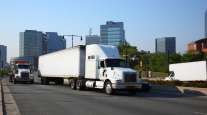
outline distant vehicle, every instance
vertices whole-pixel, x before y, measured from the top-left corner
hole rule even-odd
[[[137,90],[142,88],[142,84],[140,79],[138,77],[138,73],[134,70],[127,67],[124,60],[121,59],[118,51],[117,47],[109,45],[102,45],[92,44],[94,45],[80,46],[63,50],[48,54],[40,56],[39,59],[39,74],[41,78],[41,84],[49,84],[50,81],[54,81],[57,84],[63,84],[64,79],[68,79],[70,87],[75,90],[76,89],[81,90],[85,88],[91,88],[104,89],[107,94],[112,94],[116,90],[127,90],[129,93],[134,94],[138,91]],[[146,84],[144,84],[145,90],[149,90],[151,87],[146,88]]]
[[[17,82],[28,82],[33,83],[34,81],[34,77],[32,69],[30,64],[29,63],[29,62],[22,60],[14,60],[16,61],[12,61],[11,64],[11,69],[10,80],[12,83],[13,81],[15,85]]]
[[[170,74],[168,78],[165,79],[167,80],[171,80],[188,81],[207,81],[207,65],[206,61],[196,61],[196,62],[180,63],[174,64],[170,64],[169,67]]]

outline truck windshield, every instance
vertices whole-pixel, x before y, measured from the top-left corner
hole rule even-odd
[[[29,67],[29,65],[18,65],[18,68],[21,69],[28,69]]]
[[[125,61],[126,60],[118,59],[106,59],[105,62],[107,67],[127,67],[127,65]]]

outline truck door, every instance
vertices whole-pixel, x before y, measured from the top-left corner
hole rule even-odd
[[[99,62],[99,78],[102,80],[104,80],[106,76],[104,75],[106,75],[106,71],[104,61],[105,60]]]

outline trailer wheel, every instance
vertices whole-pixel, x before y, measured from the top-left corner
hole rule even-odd
[[[113,93],[112,85],[110,81],[107,81],[105,84],[105,93],[109,95],[112,95]]]
[[[33,84],[34,82],[34,80],[31,80],[30,83]]]
[[[41,79],[41,83],[44,85],[48,85],[49,84],[49,80],[45,77],[44,77]]]
[[[70,89],[76,90],[76,80],[72,79],[71,82],[70,87],[72,88]]]

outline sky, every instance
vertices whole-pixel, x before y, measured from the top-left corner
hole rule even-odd
[[[106,23],[106,21],[119,21],[124,22],[124,27],[127,41],[132,45],[137,46],[138,50],[145,50],[153,52],[155,51],[155,38],[170,36],[176,37],[177,47],[177,52],[184,53],[188,43],[204,37],[204,14],[207,7],[207,0],[0,0],[0,44],[6,45],[8,50],[8,58],[19,56],[19,32],[23,32],[27,29],[32,30],[37,30],[45,32],[57,32],[62,35],[69,34],[73,34],[85,36],[85,35],[89,34],[89,28],[92,28],[93,35],[94,34],[100,35],[100,25]],[[67,38],[67,47],[70,47],[70,38]],[[77,39],[75,44],[78,44]]]

